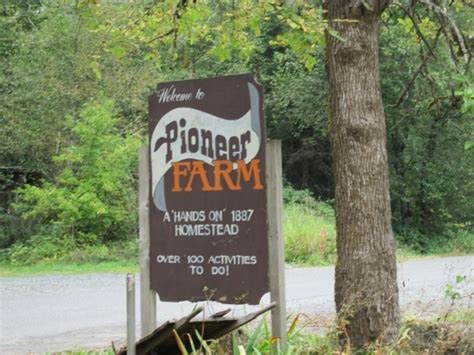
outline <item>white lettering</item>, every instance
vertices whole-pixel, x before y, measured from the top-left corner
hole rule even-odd
[[[174,85],[169,86],[171,87],[166,87],[158,91],[158,102],[160,103],[177,102],[183,102],[192,100],[194,95],[191,93],[177,93],[175,88]]]
[[[180,256],[176,255],[158,255],[156,259],[158,263],[163,263],[178,264],[182,261],[180,261]]]

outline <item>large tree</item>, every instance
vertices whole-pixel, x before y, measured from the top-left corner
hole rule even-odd
[[[392,342],[397,336],[400,320],[394,238],[392,233],[386,142],[386,131],[379,75],[378,38],[380,15],[390,1],[333,0],[325,2],[330,30],[336,31],[337,36],[327,34],[327,66],[329,78],[330,108],[330,132],[336,189],[335,193],[338,259],[336,267],[335,293],[338,316],[344,338],[357,348],[379,339]]]

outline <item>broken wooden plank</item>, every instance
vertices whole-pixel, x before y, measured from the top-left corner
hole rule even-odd
[[[229,313],[232,310],[229,308],[224,310],[223,310],[215,313],[210,316],[211,319],[221,318],[222,317]]]
[[[217,339],[233,331],[255,319],[259,316],[275,307],[277,303],[273,303],[261,309],[241,317],[223,318],[230,310],[218,312],[212,315],[207,319],[192,321],[195,316],[202,312],[202,308],[197,309],[186,316],[175,322],[168,321],[159,327],[149,335],[139,340],[136,344],[136,355],[154,354],[177,355],[181,354],[173,332],[174,329],[181,338],[183,344],[189,349],[191,349],[191,341],[198,348],[202,341],[196,336],[196,330],[204,341]],[[123,355],[127,354],[127,348],[124,347],[114,353],[119,355]]]

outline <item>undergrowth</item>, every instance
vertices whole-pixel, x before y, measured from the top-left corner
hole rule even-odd
[[[362,354],[366,355],[399,354],[471,354],[474,350],[474,324],[471,311],[464,311],[448,321],[445,316],[439,316],[436,320],[426,321],[407,319],[402,326],[397,340],[391,344],[376,341],[362,349],[352,348],[349,341],[342,345],[339,341],[339,334],[335,323],[330,327],[325,334],[318,334],[311,328],[310,323],[301,322],[299,316],[288,318],[287,346],[283,349],[276,338],[272,337],[268,320],[265,316],[258,323],[244,327],[218,340],[203,340],[200,334],[181,334],[175,333],[174,337],[182,355],[207,354],[260,355],[258,354],[291,355],[308,354],[321,355],[332,354],[343,355]]]
[[[288,186],[284,190],[284,230],[286,262],[299,265],[325,265],[334,264],[336,257],[336,234],[334,210],[330,203],[315,200],[308,190],[296,190]],[[118,241],[109,241],[105,243],[95,240],[80,244],[71,236],[58,237],[53,235],[41,234],[19,242],[8,248],[0,249],[0,271],[6,267],[18,267],[28,265],[57,264],[61,270],[60,264],[115,263],[126,263],[130,265],[138,265],[138,240],[134,236]],[[474,233],[468,228],[458,228],[457,232],[453,229],[449,234],[441,236],[434,236],[430,245],[422,245],[416,241],[424,240],[413,231],[405,231],[397,237],[397,256],[399,260],[403,260],[426,255],[467,254],[474,253]]]

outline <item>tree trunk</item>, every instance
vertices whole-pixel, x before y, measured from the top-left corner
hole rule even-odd
[[[391,215],[389,189],[385,123],[379,78],[378,45],[379,17],[389,0],[334,0],[325,2],[330,29],[344,40],[338,39],[328,32],[327,39],[327,54],[330,95],[330,130],[336,189],[337,255],[335,290],[336,304],[342,339],[358,348],[378,339],[389,342],[397,338],[400,321],[394,239],[391,224]]]

